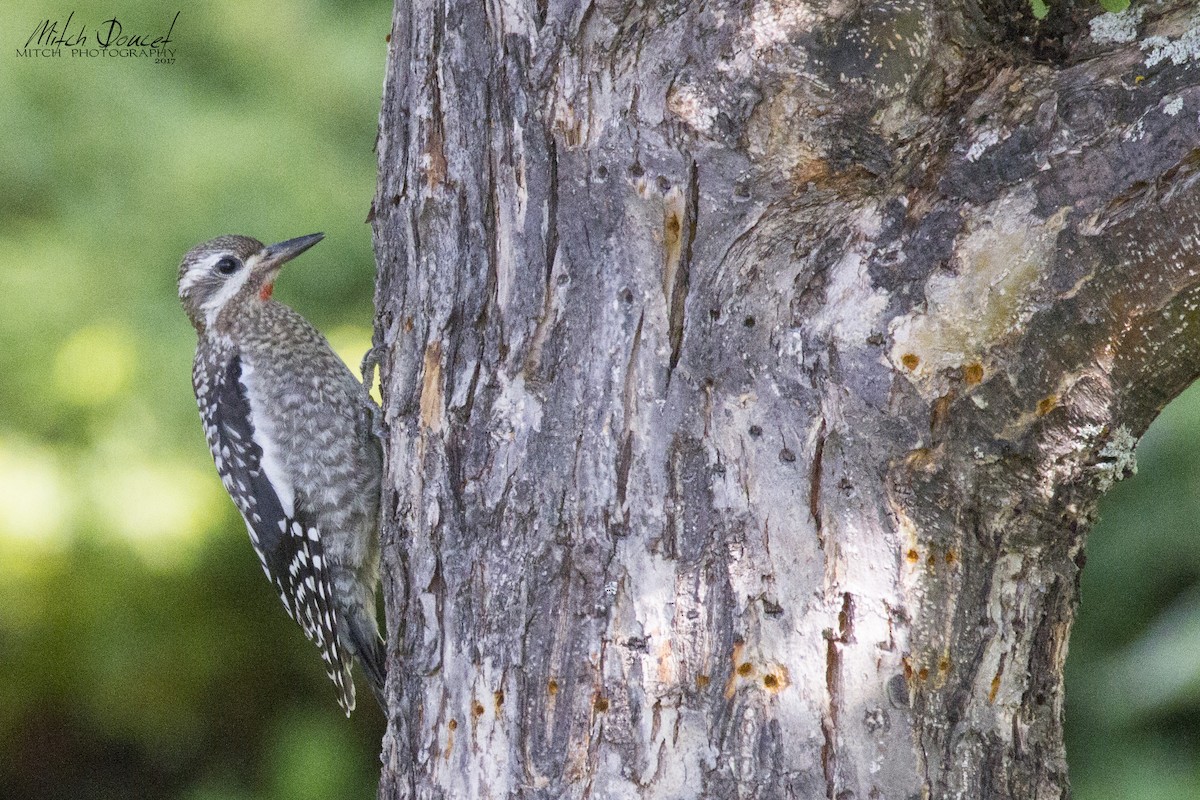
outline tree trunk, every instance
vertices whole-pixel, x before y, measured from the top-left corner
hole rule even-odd
[[[388,442],[383,538],[390,677],[381,798],[1058,798],[1069,794],[1062,735],[1064,658],[1077,597],[1085,534],[1099,495],[1132,467],[1132,447],[1159,409],[1198,374],[1200,22],[1185,0],[1094,19],[1098,6],[1055,1],[1049,21],[1037,24],[1024,0],[761,0],[690,2],[623,0],[396,0],[379,138],[380,182],[372,213],[380,272],[377,294]]]

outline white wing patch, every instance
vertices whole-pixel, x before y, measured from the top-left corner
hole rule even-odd
[[[295,494],[293,485],[281,457],[274,428],[270,416],[261,399],[265,393],[256,383],[256,375],[251,360],[243,358],[241,364],[241,379],[251,409],[251,423],[255,432],[255,440],[262,451],[260,466],[276,493],[287,517],[292,518],[295,513]]]
[[[225,487],[240,510],[262,568],[278,592],[287,613],[299,624],[307,637],[317,645],[343,708],[349,714],[356,703],[349,656],[340,642],[331,586],[320,533],[302,498],[298,499],[271,426],[271,414],[252,399],[264,386],[256,382],[253,367],[240,356],[234,355],[225,366],[217,367],[223,377],[215,382],[210,370],[211,363],[198,357],[193,377],[207,439]]]

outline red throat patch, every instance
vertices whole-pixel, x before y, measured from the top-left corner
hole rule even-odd
[[[273,291],[273,282],[264,284],[259,293],[259,296],[262,301],[266,301],[271,298]]]

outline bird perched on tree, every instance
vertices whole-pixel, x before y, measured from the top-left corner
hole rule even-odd
[[[243,516],[262,567],[277,590],[288,613],[318,647],[347,716],[356,706],[350,656],[357,657],[381,705],[385,655],[374,612],[379,563],[378,528],[382,451],[373,431],[374,405],[366,391],[317,330],[292,309],[270,298],[280,267],[320,241],[324,234],[317,233],[266,246],[250,236],[222,236],[194,247],[184,257],[179,270],[179,296],[199,338],[193,369],[193,383],[207,441],[223,484]]]

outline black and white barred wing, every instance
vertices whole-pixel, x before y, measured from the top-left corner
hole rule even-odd
[[[319,532],[310,514],[299,504],[291,481],[278,459],[265,414],[255,414],[247,389],[254,376],[238,356],[234,356],[226,368],[209,374],[198,361],[194,382],[206,436],[223,483],[245,520],[251,541],[267,576],[275,586],[287,612],[319,648],[329,676],[337,689],[339,703],[349,716],[355,705],[354,688],[350,671],[350,660],[339,642],[336,617],[332,608],[332,591]]]

